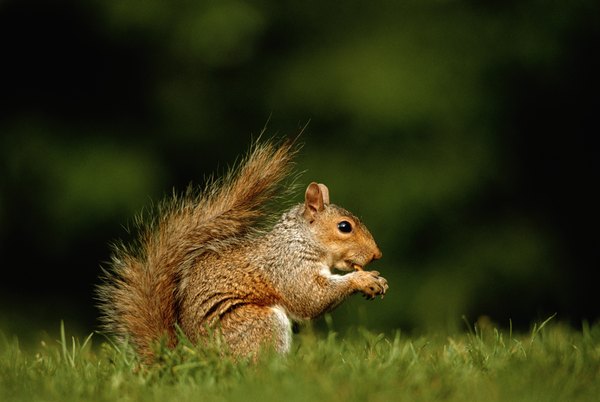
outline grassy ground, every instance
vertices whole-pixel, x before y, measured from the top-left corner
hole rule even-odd
[[[31,350],[23,350],[16,339],[8,339],[0,334],[0,401],[129,401],[133,400],[156,401],[286,401],[487,401],[600,401],[600,326],[575,330],[558,324],[544,323],[535,326],[531,332],[520,336],[500,331],[484,323],[471,332],[451,337],[429,336],[421,338],[412,338],[397,334],[388,337],[357,329],[341,336],[334,333],[324,334],[307,331],[296,338],[293,352],[287,357],[267,356],[256,364],[234,363],[211,350],[199,350],[189,345],[182,345],[176,351],[163,352],[161,363],[149,368],[139,368],[130,350],[115,348],[99,335],[80,340],[67,336],[63,328],[58,342],[44,341]]]

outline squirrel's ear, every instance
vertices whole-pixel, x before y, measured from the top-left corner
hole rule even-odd
[[[329,205],[330,202],[329,197],[329,191],[327,187],[323,184],[322,183],[318,183],[318,186],[321,191],[323,199],[323,201],[325,205]]]
[[[315,215],[323,210],[325,205],[329,204],[329,191],[325,185],[312,182],[307,188],[305,195],[305,205],[304,216],[308,219],[312,221]]]

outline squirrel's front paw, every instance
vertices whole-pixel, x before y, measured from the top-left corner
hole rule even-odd
[[[380,295],[384,295],[388,289],[387,279],[381,277],[379,272],[375,271],[358,271],[353,274],[356,275],[355,279],[357,286],[357,291],[362,292],[366,299],[370,300],[375,298],[375,296]]]

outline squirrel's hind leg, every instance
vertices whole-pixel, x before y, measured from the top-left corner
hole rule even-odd
[[[292,323],[281,306],[263,306],[248,304],[238,307],[224,315],[220,321],[221,332],[233,355],[254,358],[262,351],[271,349],[281,354],[289,352],[291,346],[292,330]]]

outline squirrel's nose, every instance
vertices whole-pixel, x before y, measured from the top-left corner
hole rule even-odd
[[[377,248],[376,252],[373,254],[373,258],[371,259],[376,260],[377,260],[381,258],[382,258],[382,252]]]

